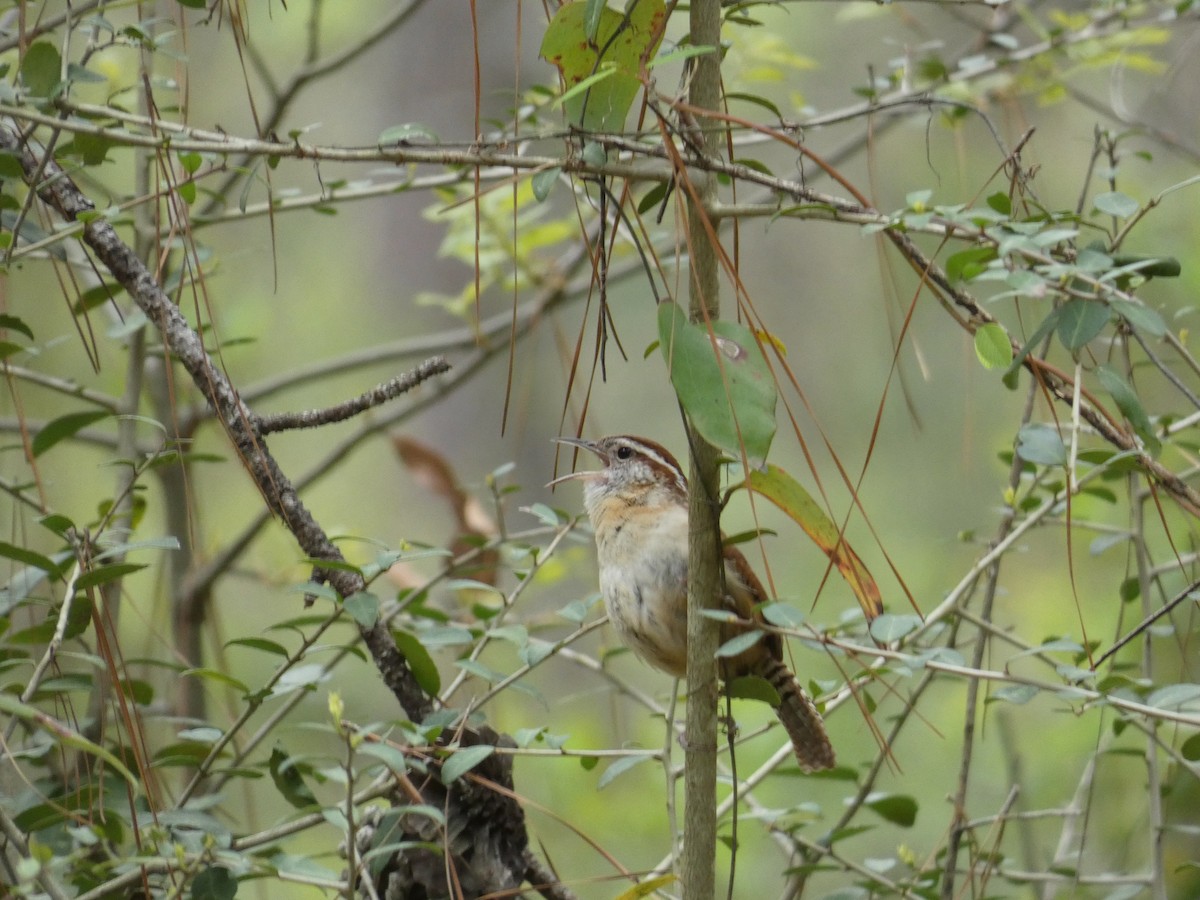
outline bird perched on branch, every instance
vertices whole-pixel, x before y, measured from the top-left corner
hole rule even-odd
[[[584,504],[595,533],[598,553],[600,589],[611,621],[623,642],[648,663],[678,678],[685,675],[687,652],[688,482],[676,459],[660,445],[645,438],[623,435],[595,440],[559,438],[559,442],[586,449],[601,459],[603,469],[571,473],[554,480],[551,485],[575,478],[584,482]],[[798,764],[805,771],[828,769],[835,764],[835,755],[817,709],[783,661],[781,637],[764,632],[761,639],[736,655],[721,660],[721,673],[726,681],[748,675],[764,678],[779,695],[778,717],[790,737]],[[735,547],[723,548],[725,589],[724,608],[736,614],[741,623],[722,623],[722,642],[751,630],[761,618],[757,607],[769,598],[743,555]]]

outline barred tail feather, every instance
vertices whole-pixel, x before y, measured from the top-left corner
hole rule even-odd
[[[791,740],[796,758],[802,770],[808,772],[832,768],[835,764],[835,755],[821,717],[812,701],[805,693],[789,669],[779,660],[765,657],[758,662],[756,673],[767,680],[777,692],[781,702],[776,712]]]

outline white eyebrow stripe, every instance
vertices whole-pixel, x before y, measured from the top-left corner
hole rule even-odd
[[[666,450],[648,439],[642,440],[626,436],[622,436],[617,439],[618,444],[625,446],[657,463],[671,473],[676,487],[686,495],[688,488],[687,480],[680,466]]]

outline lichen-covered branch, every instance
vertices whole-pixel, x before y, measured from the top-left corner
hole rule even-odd
[[[341,561],[344,557],[306,507],[289,478],[283,473],[265,442],[260,417],[244,403],[233,385],[204,349],[201,339],[135,252],[56,163],[35,153],[10,124],[0,124],[0,149],[14,155],[39,198],[67,222],[83,222],[82,240],[157,328],[167,346],[211,405],[266,505],[288,527],[304,554],[312,559]],[[472,894],[517,888],[529,877],[540,879],[545,872],[532,864],[522,809],[513,797],[511,758],[497,753],[477,767],[473,773],[504,788],[499,792],[480,787],[478,780],[460,779],[447,787],[432,773],[424,787],[430,802],[446,812],[446,827],[440,835],[423,835],[424,840],[442,839],[459,884],[472,885]],[[434,709],[433,700],[422,690],[386,625],[380,621],[359,631],[383,680],[410,721],[420,722]],[[391,887],[408,897],[416,890],[435,897],[445,893],[447,861],[403,864],[403,853],[394,860],[409,881]],[[342,598],[363,590],[365,582],[357,572],[332,567],[320,571]],[[508,740],[486,726],[447,731],[461,746],[502,744]],[[417,373],[409,379],[413,385],[433,372]],[[567,897],[558,886],[545,896]],[[406,830],[417,828],[416,820],[399,825]],[[426,364],[439,371],[444,362]]]

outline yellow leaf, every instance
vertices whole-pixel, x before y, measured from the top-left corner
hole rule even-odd
[[[676,879],[673,874],[667,874],[646,880],[623,892],[614,899],[617,900],[637,900],[648,896],[661,888],[673,883]]]
[[[746,484],[749,488],[775,504],[792,518],[830,559],[853,590],[868,621],[872,620],[882,613],[883,609],[880,590],[872,575],[841,533],[838,527],[802,486],[783,469],[769,463],[764,471],[750,471]]]

